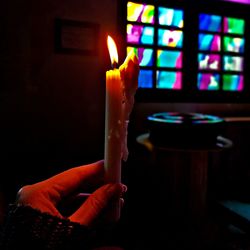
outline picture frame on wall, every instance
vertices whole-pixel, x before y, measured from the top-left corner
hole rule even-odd
[[[100,29],[100,25],[96,23],[91,22],[56,18],[55,21],[55,52],[65,54],[74,54],[89,55],[93,56],[98,54],[98,44]]]

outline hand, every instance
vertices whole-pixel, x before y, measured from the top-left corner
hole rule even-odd
[[[74,197],[79,189],[86,188],[90,185],[99,185],[100,187],[94,191],[81,206],[75,210],[68,218],[70,221],[79,223],[88,226],[92,226],[99,218],[112,202],[120,199],[122,195],[126,190],[126,186],[122,184],[107,184],[100,186],[103,182],[104,170],[104,164],[102,160],[94,163],[73,168],[72,168],[50,178],[32,185],[28,185],[21,188],[18,193],[16,203],[19,205],[28,205],[43,212],[46,212],[56,217],[65,218],[58,209],[59,204],[65,199],[70,197]]]

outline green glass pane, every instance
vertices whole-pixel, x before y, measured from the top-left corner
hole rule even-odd
[[[223,83],[222,87],[224,91],[242,91],[243,89],[244,82],[244,78],[243,75],[236,75],[226,74],[224,75],[223,76]]]
[[[224,33],[236,34],[243,35],[244,33],[244,31],[245,21],[242,19],[226,17],[224,19]]]
[[[223,40],[223,47],[224,51],[228,52],[243,53],[244,53],[245,38],[233,37],[225,36]]]

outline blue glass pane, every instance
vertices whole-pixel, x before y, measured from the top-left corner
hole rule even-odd
[[[221,23],[222,19],[221,16],[213,15],[204,14],[200,14],[199,17],[199,29],[202,30],[208,31],[219,32],[221,31]]]
[[[220,51],[221,45],[221,40],[219,35],[207,34],[199,34],[199,48],[200,50],[215,51]]]
[[[165,67],[178,68],[182,68],[182,53],[181,51],[177,51],[161,50],[157,50],[157,66],[160,67]]]
[[[182,10],[178,10],[170,8],[159,7],[158,9],[159,13],[159,24],[162,25],[173,26],[181,28],[183,27],[183,12]]]
[[[153,88],[153,71],[151,70],[145,70],[141,69],[139,73],[138,86],[138,87],[143,88]]]
[[[220,76],[219,74],[209,73],[199,73],[198,76],[198,83],[197,85],[199,90],[219,90],[219,84]]]
[[[183,32],[179,30],[173,30],[163,29],[159,29],[158,32],[158,45],[163,46],[173,47],[178,48],[182,48],[183,42]]]
[[[182,73],[180,72],[161,71],[157,71],[156,87],[158,88],[165,89],[169,89],[178,90],[182,88]]]
[[[244,83],[244,79],[243,75],[232,75],[227,74],[223,75],[223,84],[222,86],[223,90],[228,91],[242,91],[243,89]]]

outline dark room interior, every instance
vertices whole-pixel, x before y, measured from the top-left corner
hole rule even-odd
[[[122,181],[128,188],[120,220],[110,237],[113,244],[118,245],[124,250],[161,249],[191,249],[195,250],[222,249],[250,250],[250,125],[250,0],[199,0],[153,1],[97,0],[49,1],[14,0],[1,2],[0,13],[0,121],[1,170],[0,179],[0,221],[2,225],[8,204],[15,201],[16,193],[23,185],[35,183],[67,169],[104,159],[105,107],[105,75],[111,66],[106,39],[110,34],[116,41],[120,65],[125,59],[131,49],[138,54],[140,64],[139,83],[128,127],[128,160],[122,163]],[[191,122],[199,115],[200,123]],[[162,114],[158,119],[152,114]]]

